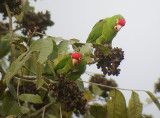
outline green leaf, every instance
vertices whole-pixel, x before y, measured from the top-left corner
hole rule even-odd
[[[52,37],[52,40],[56,41],[54,42],[59,42],[65,40],[61,38],[63,37],[53,37],[49,36],[51,39]]]
[[[24,114],[28,113],[30,110],[28,107],[21,106],[20,109],[21,107],[21,113]]]
[[[79,42],[79,40],[77,39],[70,39],[69,41],[68,39],[69,45],[71,45],[75,43]]]
[[[45,115],[48,117],[46,118],[59,118],[55,115],[49,114]]]
[[[68,46],[69,44],[67,40],[63,40],[63,42],[62,40],[58,46],[58,59],[57,57],[54,61],[55,65],[59,62],[59,60],[63,58],[68,52]]]
[[[80,53],[84,55],[85,56],[86,55],[90,55],[93,49],[92,44],[90,43],[86,43],[86,44],[81,46],[80,48],[79,46],[80,52]]]
[[[108,114],[108,118],[127,118],[127,112],[126,103],[125,99],[123,95],[120,91],[115,89],[116,90],[111,90],[108,97],[107,102],[107,108]]]
[[[84,54],[84,57],[87,63],[92,63],[93,61],[93,60],[90,56],[92,53],[93,48],[91,43],[87,43],[83,44],[79,43],[74,43],[72,46],[74,49],[75,50],[79,51],[83,56]],[[77,47],[76,48],[76,46],[77,46]]]
[[[43,78],[42,77],[42,66],[40,62],[37,62],[36,64],[36,68],[35,71],[36,69],[37,82],[36,80],[37,90],[41,88],[43,86],[44,82]]]
[[[58,53],[61,53],[59,54],[63,56],[66,55],[68,52],[68,46],[69,44],[67,40],[63,40],[63,42],[62,40],[58,46]]]
[[[10,67],[9,70],[5,76],[3,82],[7,84],[8,84],[13,76],[18,73],[18,72],[21,68],[26,62],[30,57],[31,53],[31,51],[28,51],[22,54],[14,61],[13,62]]]
[[[13,96],[10,95],[10,94],[6,94],[8,95],[3,99],[2,104],[2,110],[8,115],[18,115],[19,112],[20,114],[20,108],[17,103],[14,99]]]
[[[84,95],[87,100],[87,102],[93,101],[94,99],[93,95],[89,92],[87,91],[85,91]]]
[[[158,100],[150,91],[146,91],[146,92],[150,97],[156,105],[160,111],[160,104]]]
[[[54,40],[52,40],[53,45],[53,49],[51,54],[49,55],[48,59],[52,61],[56,58],[58,57],[58,48]]]
[[[16,100],[17,98],[17,94],[15,89],[12,84],[8,84],[8,87],[10,92],[13,96]]]
[[[24,12],[23,9],[19,15],[14,15],[14,16],[18,22],[21,22],[24,16]],[[22,5],[19,6],[22,7]]]
[[[31,94],[21,94],[19,97],[20,100],[22,101],[26,101],[30,103],[39,104],[43,103],[42,99],[39,95],[35,94],[37,95]]]
[[[39,56],[37,61],[41,63],[42,64],[47,60],[49,55],[52,53],[53,49],[53,41],[49,38],[45,38],[47,39],[39,39],[35,41],[31,44],[30,49],[31,51],[35,51],[40,52]]]
[[[142,104],[139,99],[139,96],[136,92],[132,91],[132,93],[131,97],[129,101],[128,108],[128,118],[141,118],[142,116]]]
[[[55,72],[53,67],[53,63],[49,60],[47,60],[47,63],[52,73],[54,78],[58,77],[57,76]]]
[[[26,2],[25,0],[24,11],[26,13],[30,11],[32,11],[33,12],[35,8],[32,6],[30,6],[30,2],[27,0]],[[22,0],[22,2],[23,2],[23,1]]]
[[[98,104],[90,105],[90,111],[91,115],[95,117],[96,118],[108,118],[106,117],[107,115],[107,111],[106,106],[103,106],[97,103]],[[109,118],[110,118],[110,117],[109,116]],[[118,117],[117,116],[117,118],[118,118]],[[119,116],[119,118],[120,118],[120,117]]]
[[[93,47],[98,49],[102,51],[105,56],[106,56],[111,53],[111,50],[109,48],[102,46],[104,45],[98,44],[93,44]]]
[[[92,85],[92,90],[94,94],[100,96],[101,95],[103,91],[96,85]]]
[[[0,59],[4,57],[6,55],[7,55],[10,50],[10,39],[9,35],[4,35],[6,36],[2,36],[0,39]]]
[[[78,81],[78,80],[74,82],[77,84],[77,85],[80,91],[85,91],[84,85],[82,81]],[[81,80],[83,79],[79,78],[79,80]]]

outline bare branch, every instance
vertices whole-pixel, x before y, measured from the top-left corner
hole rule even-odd
[[[36,112],[31,114],[30,116],[26,117],[27,118],[36,118],[36,116],[37,116],[45,110],[43,109],[45,109],[56,103],[56,101],[52,101],[52,102],[46,105]]]

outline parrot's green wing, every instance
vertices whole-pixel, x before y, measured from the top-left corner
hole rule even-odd
[[[99,20],[101,21],[97,22],[90,33],[86,42],[89,43],[95,43],[96,39],[98,39],[102,34],[104,24],[108,21],[106,20]]]
[[[65,55],[58,63],[55,67],[54,70],[55,68],[55,72],[56,71],[63,68],[63,66],[64,68],[67,63],[69,59],[70,61],[71,59],[71,54],[67,54],[69,55]]]

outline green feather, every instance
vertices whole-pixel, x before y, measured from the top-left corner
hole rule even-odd
[[[80,64],[77,66],[73,66],[71,62],[71,54],[69,54],[67,55],[61,59],[55,67],[55,69],[54,67],[56,73],[61,74],[65,74],[65,75],[68,81],[69,80],[77,80],[81,75],[82,74],[85,72],[86,67],[86,63],[84,58],[82,55],[82,60]]]
[[[120,18],[123,19],[123,16],[119,15],[117,15],[107,18],[101,20],[97,23],[96,24],[93,28],[88,37],[86,42],[89,43],[103,44],[107,44],[111,45],[112,41],[112,39],[116,36],[117,32],[117,31],[114,30],[115,23],[116,19]]]

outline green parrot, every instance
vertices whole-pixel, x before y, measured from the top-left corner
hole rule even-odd
[[[86,67],[86,63],[84,57],[79,53],[71,53],[73,54],[69,54],[63,57],[54,68],[56,73],[61,74],[65,74],[65,75],[68,81],[69,80],[74,80],[74,81],[78,79],[85,71]]]
[[[119,30],[124,26],[126,21],[125,20],[122,15],[114,15],[114,16],[107,18],[103,19],[96,23],[89,35],[86,42],[89,43],[104,44],[109,44],[111,46],[112,44],[112,40],[116,35]]]

